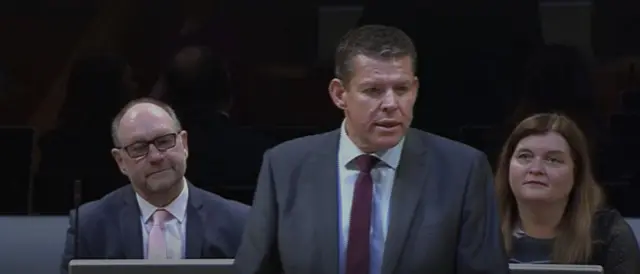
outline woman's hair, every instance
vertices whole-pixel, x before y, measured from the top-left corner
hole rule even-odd
[[[575,122],[566,116],[554,113],[541,113],[529,117],[520,122],[511,133],[503,147],[499,157],[495,181],[498,200],[499,213],[502,218],[501,228],[506,250],[510,253],[514,227],[519,221],[519,216],[516,200],[509,183],[509,171],[511,159],[517,144],[524,138],[534,135],[541,135],[551,132],[557,133],[565,138],[570,148],[571,156],[574,162],[574,183],[573,188],[570,192],[568,202],[558,227],[551,258],[554,263],[563,263],[567,264],[584,262],[590,259],[592,252],[592,224],[593,216],[603,202],[603,193],[593,177],[587,142],[585,135]]]

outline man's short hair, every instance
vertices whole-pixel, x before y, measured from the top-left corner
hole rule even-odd
[[[161,108],[168,113],[168,114],[173,120],[176,131],[181,131],[182,127],[180,122],[175,112],[172,107],[165,103],[161,101],[151,98],[145,97],[130,101],[123,107],[115,117],[112,122],[111,129],[111,133],[114,146],[118,147],[121,146],[119,139],[117,135],[120,124],[122,119],[129,109],[139,104],[147,103],[152,104]]]
[[[417,68],[417,53],[414,45],[410,37],[400,29],[393,27],[381,25],[365,25],[352,30],[342,37],[336,50],[335,57],[335,77],[343,81],[347,81],[350,79],[352,70],[351,63],[352,59],[360,54],[371,58],[386,59],[410,56],[412,63],[414,73]]]

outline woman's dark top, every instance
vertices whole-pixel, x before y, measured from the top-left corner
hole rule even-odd
[[[631,228],[618,211],[611,209],[604,209],[597,212],[593,222],[595,222],[593,244],[593,254],[591,260],[579,264],[598,265],[604,267],[604,273],[611,274],[623,274],[640,273],[640,253],[637,240]],[[552,251],[553,243],[553,239],[537,239],[530,237],[523,233],[514,233],[512,247],[510,263],[551,263],[550,255]]]

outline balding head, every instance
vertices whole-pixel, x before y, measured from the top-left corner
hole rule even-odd
[[[120,121],[117,133],[117,138],[122,144],[126,144],[130,143],[132,138],[135,139],[149,135],[155,135],[156,132],[163,131],[169,132],[176,131],[173,120],[165,110],[151,103],[141,103],[133,106],[126,111]]]
[[[188,156],[187,132],[181,129],[180,124],[173,110],[167,104],[151,99],[144,98],[132,101],[123,108],[115,118],[112,125],[112,132],[115,146],[112,150],[112,154],[122,173],[128,177],[137,193],[154,205],[161,206],[169,202],[178,195],[184,182],[183,178],[186,171],[186,160]]]
[[[174,110],[168,105],[160,101],[150,98],[140,98],[142,99],[137,99],[130,102],[124,107],[120,111],[113,120],[111,129],[114,146],[119,147],[127,143],[123,140],[121,140],[120,131],[123,124],[127,124],[132,127],[138,119],[149,119],[154,115],[157,122],[157,119],[168,119],[172,123],[173,129],[177,132],[182,130],[181,124]]]

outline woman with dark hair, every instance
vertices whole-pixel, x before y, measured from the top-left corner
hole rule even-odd
[[[58,118],[58,126],[52,131],[44,135],[40,140],[41,161],[34,182],[33,201],[35,212],[42,213],[66,214],[73,205],[74,181],[81,180],[83,184],[82,200],[89,201],[100,197],[121,185],[124,179],[119,173],[109,152],[112,147],[110,128],[111,121],[123,105],[132,98],[136,85],[133,81],[131,69],[124,58],[108,54],[86,56],[73,64],[67,83],[67,94]]]
[[[499,210],[502,218],[502,230],[505,246],[512,263],[543,263],[600,265],[604,267],[604,272],[610,274],[640,273],[640,251],[632,230],[618,211],[604,206],[603,194],[592,173],[586,138],[575,122],[563,115],[548,113],[532,115],[519,123],[513,131],[504,145],[499,158],[495,180]]]

